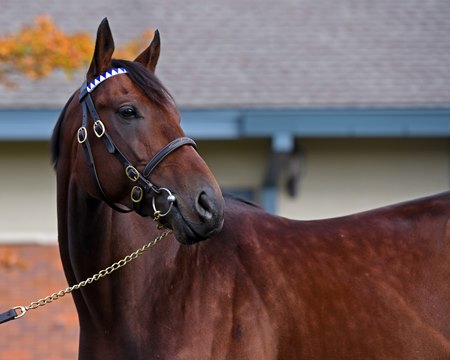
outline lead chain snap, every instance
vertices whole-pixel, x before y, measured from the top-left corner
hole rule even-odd
[[[28,310],[26,307],[22,306],[17,306],[12,309],[16,312],[17,315],[13,318],[15,319],[18,319],[24,316]],[[18,312],[17,310],[19,310],[19,314]]]

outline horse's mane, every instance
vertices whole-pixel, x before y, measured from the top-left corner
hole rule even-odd
[[[174,100],[166,89],[161,83],[156,76],[145,67],[137,62],[113,59],[111,63],[112,67],[122,67],[126,69],[128,74],[133,81],[144,93],[151,101],[166,109],[174,105]],[[76,91],[68,100],[60,114],[52,134],[51,141],[51,150],[53,167],[56,168],[57,163],[59,156],[59,140],[62,123],[69,105],[75,95]]]
[[[230,193],[225,192],[224,194],[223,192],[223,196],[225,200],[232,201],[239,203],[245,204],[250,206],[253,207],[261,209],[261,206],[260,206],[255,203],[240,196]]]
[[[54,127],[50,143],[52,158],[53,167],[56,168],[57,163],[59,156],[59,140],[61,129],[62,122],[65,116],[68,107],[76,93],[75,91],[75,93],[71,95],[71,96],[63,108]]]

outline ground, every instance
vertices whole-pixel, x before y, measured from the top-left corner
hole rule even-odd
[[[45,359],[50,360],[77,359],[78,335],[78,321],[72,298],[70,294],[55,302],[27,312],[25,316],[19,319],[0,325],[0,360],[24,360]],[[15,306],[24,306],[67,287],[60,260],[58,249],[56,245],[0,245],[0,312],[6,311]]]

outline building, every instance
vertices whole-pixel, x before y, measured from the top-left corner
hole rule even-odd
[[[17,0],[4,6],[0,15],[0,34],[12,33],[41,13],[49,14],[66,32],[87,31],[94,36],[101,19],[107,16],[117,43],[122,43],[139,35],[144,29],[158,27],[162,36],[162,51],[157,74],[171,92],[181,109],[182,123],[188,135],[198,140],[199,149],[225,190],[237,192],[252,198],[272,212],[293,218],[306,219],[337,216],[447,190],[450,185],[450,28],[450,3],[443,0],[413,0],[409,2],[332,0],[230,1],[137,0],[132,3],[86,1],[70,2]],[[83,71],[69,79],[59,72],[44,81],[33,82],[18,75],[13,77],[20,85],[15,89],[0,88],[0,200],[0,241],[56,241],[55,181],[47,143],[60,110],[70,95],[83,82]]]

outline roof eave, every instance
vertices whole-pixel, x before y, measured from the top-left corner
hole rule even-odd
[[[268,109],[264,110],[214,109],[207,110],[201,109],[181,109],[182,125],[187,135],[197,139],[205,139],[272,138],[276,136],[311,138],[368,137],[450,137],[450,107],[440,108],[366,109]],[[59,115],[60,110],[0,110],[0,141],[45,141],[50,138],[55,124]]]

